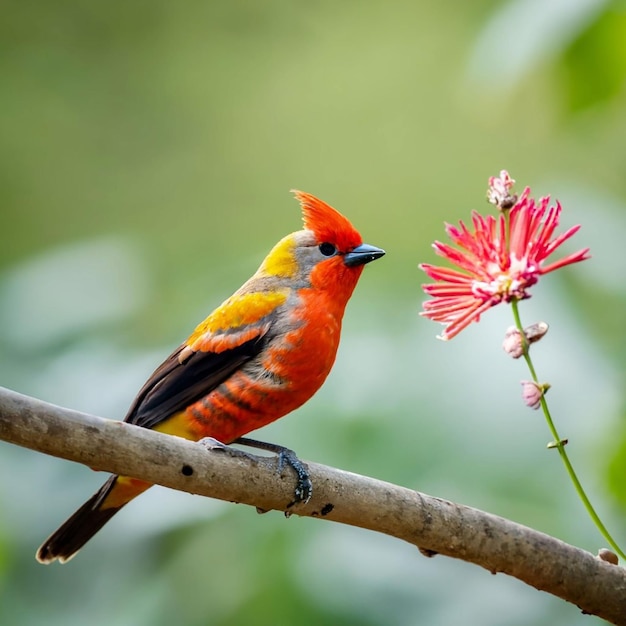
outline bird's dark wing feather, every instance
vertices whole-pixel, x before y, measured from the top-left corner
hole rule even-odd
[[[265,343],[263,336],[252,339],[238,346],[219,353],[200,351],[194,353],[182,363],[178,360],[180,353],[185,347],[185,343],[176,349],[155,371],[141,389],[131,405],[124,421],[146,428],[154,427],[175,413],[181,411],[214,389],[245,363],[260,353]]]

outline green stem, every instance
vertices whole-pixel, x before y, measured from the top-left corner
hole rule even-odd
[[[547,423],[553,437],[560,456],[571,480],[579,496],[589,515],[602,535],[614,551],[619,555],[621,559],[626,560],[626,556],[614,540],[600,519],[585,492],[575,472],[565,449],[565,444],[561,439],[552,418],[544,395],[542,394],[540,402]],[[532,378],[535,383],[540,385],[536,372],[529,353],[529,347],[520,318],[519,312],[518,301],[512,300],[512,308],[515,324],[520,333],[522,339],[524,350],[523,355],[529,369]]]

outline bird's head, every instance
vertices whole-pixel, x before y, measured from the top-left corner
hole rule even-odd
[[[297,190],[293,192],[301,205],[304,229],[287,236],[276,245],[265,260],[259,271],[265,275],[280,276],[294,280],[303,285],[330,292],[335,298],[347,301],[351,294],[366,264],[386,254],[382,249],[363,243],[361,236],[348,219],[332,207],[311,194]]]

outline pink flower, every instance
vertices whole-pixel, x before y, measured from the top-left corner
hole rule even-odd
[[[436,253],[447,259],[459,269],[442,267],[424,263],[419,266],[435,283],[423,285],[423,290],[433,298],[424,303],[421,315],[446,325],[440,339],[451,339],[473,322],[479,320],[482,313],[495,305],[531,297],[529,290],[543,275],[561,268],[590,258],[588,247],[559,260],[547,263],[548,257],[581,228],[579,224],[554,238],[562,208],[559,202],[550,207],[550,196],[542,198],[537,202],[530,196],[530,191],[527,187],[510,210],[496,215],[482,216],[476,212],[472,212],[472,229],[468,228],[462,221],[458,227],[446,223],[446,232],[456,247],[437,241],[433,244]],[[504,170],[498,183],[508,195],[512,182],[508,174]]]

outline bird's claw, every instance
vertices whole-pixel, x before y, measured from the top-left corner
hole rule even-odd
[[[278,472],[281,473],[286,464],[293,468],[297,476],[297,483],[294,492],[295,500],[287,506],[290,507],[296,504],[301,503],[306,504],[312,498],[313,487],[306,466],[297,456],[293,450],[286,448],[282,448],[278,453]]]
[[[300,503],[304,504],[308,503],[312,496],[313,490],[312,482],[309,476],[306,465],[299,459],[294,451],[288,448],[275,444],[269,443],[247,438],[239,438],[233,443],[254,447],[272,452],[277,455],[278,463],[278,474],[282,473],[285,464],[289,465],[296,473],[297,477],[297,483],[294,492],[295,499],[287,507],[288,509],[295,505]],[[291,513],[287,510],[284,514],[288,517]]]

